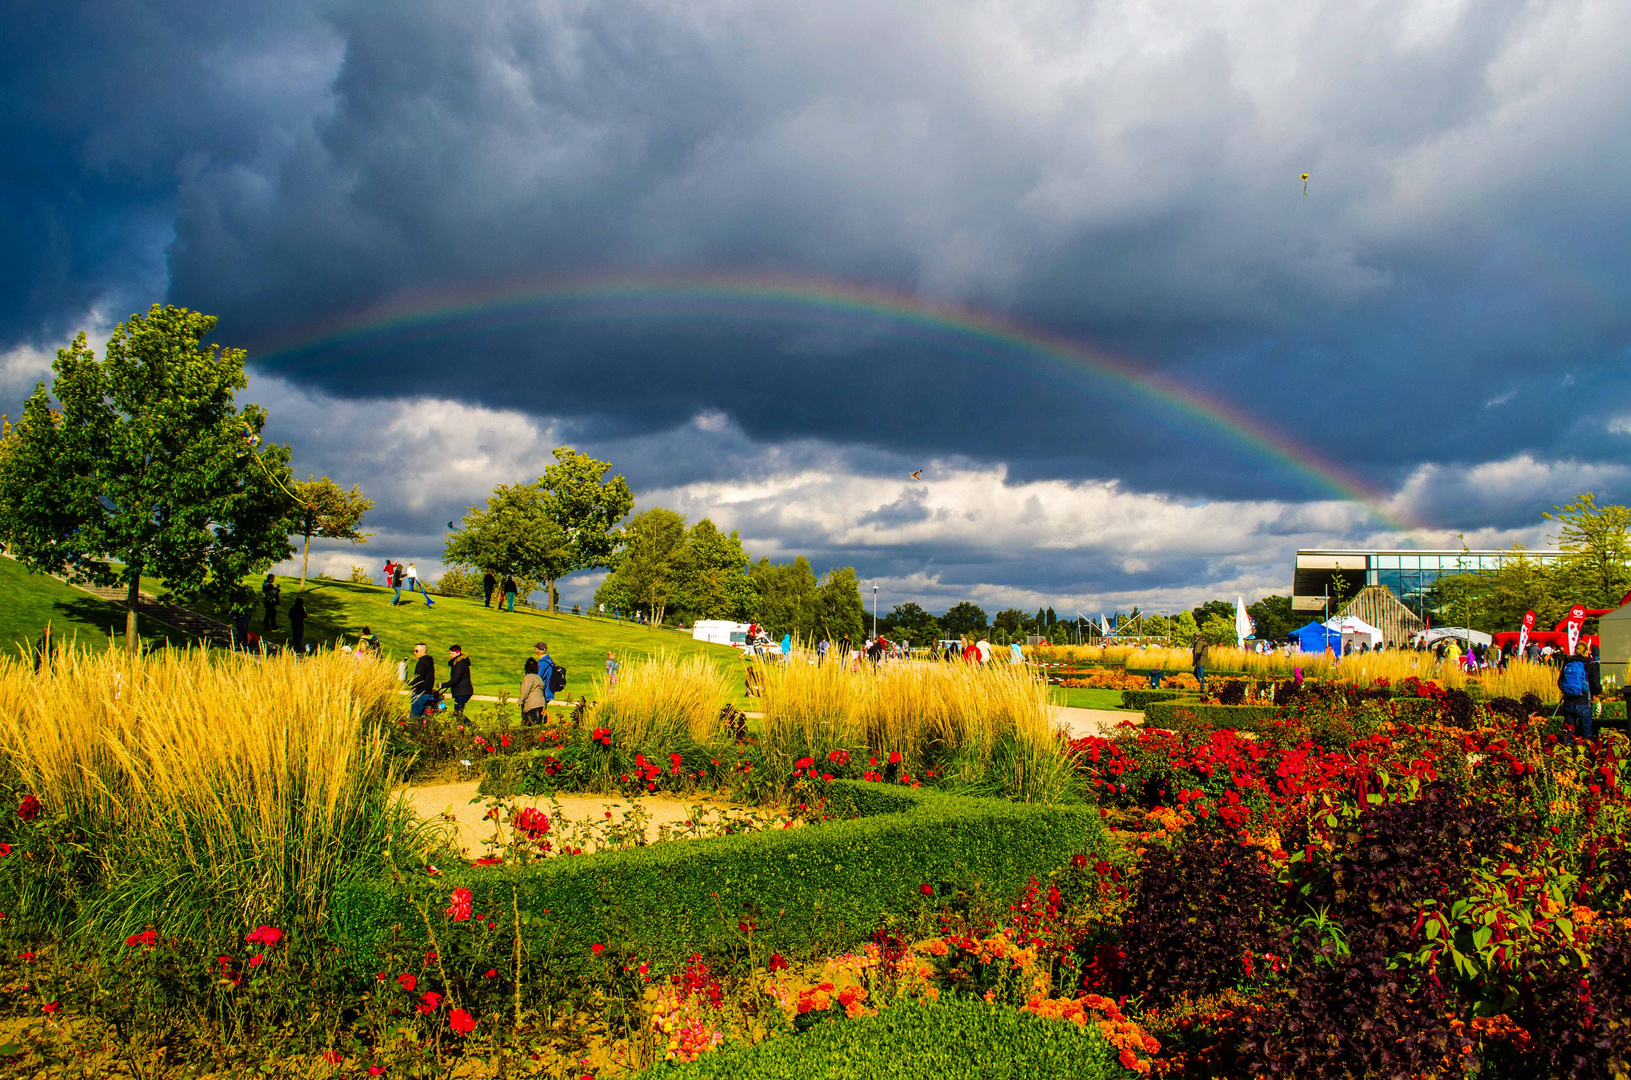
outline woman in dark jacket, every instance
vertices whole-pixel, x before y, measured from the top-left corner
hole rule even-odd
[[[444,685],[454,702],[454,715],[463,718],[464,706],[473,695],[473,687],[470,671],[470,660],[462,651],[459,645],[455,644],[449,647],[449,679]]]

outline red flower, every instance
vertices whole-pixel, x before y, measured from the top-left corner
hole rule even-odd
[[[16,812],[17,816],[23,820],[28,821],[37,818],[41,810],[41,805],[35,795],[29,793],[22,800]]]
[[[59,1012],[61,1007],[59,1001],[42,1004],[42,1011],[47,1014],[55,1014]]]
[[[468,888],[460,887],[452,890],[450,907],[444,912],[455,921],[468,921],[471,917],[472,894]]]
[[[491,979],[497,978],[497,974],[496,969],[490,969],[484,974],[484,978]]]
[[[788,967],[787,961],[778,953],[773,953],[768,966],[768,970],[772,973]]]
[[[934,890],[932,885],[928,883],[922,883],[919,888],[920,893],[926,896],[933,895]]]
[[[814,759],[810,757],[804,757],[796,760],[795,767],[798,769],[810,768],[814,763]]]
[[[405,991],[411,993],[415,990],[417,983],[416,976],[410,973],[402,973],[396,980],[401,988]]]
[[[472,864],[477,867],[488,867],[503,864],[503,858],[489,856],[477,860]]]
[[[282,930],[263,924],[246,937],[246,942],[268,945],[275,945],[284,936]]]
[[[510,737],[507,733],[501,735],[500,744],[504,747],[509,747],[511,743]]]
[[[549,816],[537,808],[527,807],[516,813],[511,820],[511,827],[533,841],[537,841],[551,830],[551,822]]]
[[[1078,853],[1073,856],[1071,862],[1072,866],[1079,869],[1085,867],[1087,863],[1086,855]]]
[[[889,756],[889,764],[894,765],[900,764],[903,756],[898,752],[892,752]]]
[[[606,946],[601,943],[596,943],[591,946],[591,951],[593,955],[598,956],[602,954],[605,950]]]
[[[328,1063],[332,1065],[337,1065],[342,1063],[344,1059],[344,1055],[336,1050],[330,1049],[323,1052],[323,1059]]]
[[[9,843],[0,842],[0,857],[8,856],[11,853],[12,847]]]
[[[264,962],[264,956],[261,954],[256,954],[249,959],[248,963],[250,967],[257,967]]]
[[[19,959],[24,962],[33,962],[36,958],[36,954],[30,951],[24,951],[19,954]]]
[[[368,1068],[368,1075],[376,1077],[382,1075],[386,1072],[386,1068],[378,1065],[373,1065]]]
[[[438,1009],[443,996],[433,991],[428,991],[421,996],[420,1002],[415,1007],[420,1014],[426,1015]]]
[[[450,1027],[457,1033],[467,1035],[476,1028],[476,1022],[464,1009],[454,1009],[450,1011],[449,1018]]]
[[[676,776],[680,775],[682,760],[681,755],[677,753],[670,753],[671,766],[670,773]]]

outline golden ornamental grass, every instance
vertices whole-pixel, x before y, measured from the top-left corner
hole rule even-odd
[[[334,653],[305,658],[264,658],[190,650],[164,650],[133,657],[121,651],[64,650],[39,674],[20,660],[0,660],[0,749],[21,786],[35,794],[50,813],[62,812],[108,850],[96,853],[134,910],[167,903],[163,891],[186,883],[240,905],[239,918],[253,918],[255,906],[317,918],[332,886],[362,854],[380,855],[381,832],[393,827],[384,719],[402,711],[394,674],[383,664]]]
[[[1535,663],[1520,659],[1513,659],[1504,672],[1483,672],[1474,677],[1482,687],[1486,698],[1505,697],[1520,700],[1525,694],[1532,693],[1547,703],[1555,703],[1561,700],[1557,684],[1559,669],[1549,664]]]
[[[612,729],[623,744],[648,747],[663,744],[682,732],[700,743],[712,737],[719,724],[722,707],[732,698],[730,678],[706,657],[692,654],[678,659],[660,650],[656,655],[626,661],[618,671],[616,685],[609,685],[604,675],[596,676],[594,692],[597,700],[596,721]]]

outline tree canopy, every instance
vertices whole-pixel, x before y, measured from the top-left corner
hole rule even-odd
[[[28,568],[107,586],[123,583],[127,592],[126,646],[137,649],[137,604],[143,575],[162,576],[170,593],[185,601],[201,594],[227,609],[247,602],[250,594],[242,579],[290,555],[288,520],[292,507],[287,447],[259,444],[266,417],[259,405],[235,406],[234,393],[247,387],[241,350],[200,344],[216,325],[216,318],[181,308],[157,305],[116,325],[99,361],[81,334],[56,356],[51,392],[41,382],[28,400],[0,461],[0,528],[13,555]]]
[[[455,532],[446,541],[443,558],[445,563],[529,581],[543,581],[567,561],[565,534],[549,512],[545,493],[534,483],[498,486],[483,507],[470,507]]]
[[[326,476],[294,482],[291,487],[296,503],[291,522],[293,534],[303,537],[300,586],[303,591],[307,578],[311,537],[351,540],[353,544],[365,543],[371,534],[361,533],[358,528],[364,514],[374,506],[373,500],[367,498],[357,484],[346,490]]]
[[[555,462],[546,468],[535,484],[543,496],[545,512],[561,532],[562,541],[543,576],[549,596],[548,607],[552,613],[556,605],[555,581],[576,571],[606,567],[617,547],[616,526],[634,507],[633,494],[621,474],[605,479],[611,465],[564,446],[554,449]]]

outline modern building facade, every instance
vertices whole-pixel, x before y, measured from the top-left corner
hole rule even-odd
[[[1335,612],[1337,592],[1350,597],[1367,585],[1383,586],[1421,618],[1430,614],[1428,601],[1433,584],[1442,575],[1494,570],[1521,554],[1503,550],[1394,550],[1298,550],[1293,583],[1293,611],[1312,613]],[[1555,561],[1563,555],[1560,551],[1550,549],[1521,552],[1523,558],[1543,563]],[[1342,588],[1336,588],[1339,576]]]

